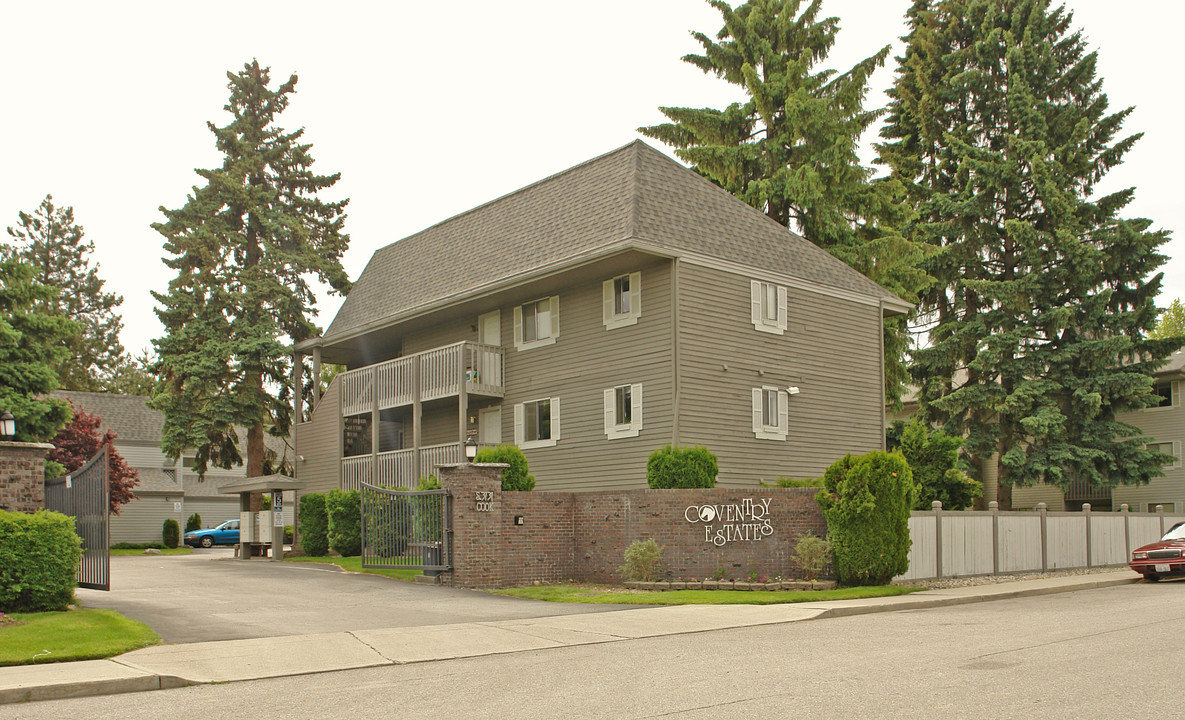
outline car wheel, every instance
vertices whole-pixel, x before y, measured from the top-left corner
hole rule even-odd
[[[1149,573],[1144,575],[1145,579],[1151,582],[1159,582],[1160,578],[1158,575],[1153,574]]]
[[[201,540],[201,546],[204,548],[211,548],[214,544],[214,539],[210,536],[204,536]]]

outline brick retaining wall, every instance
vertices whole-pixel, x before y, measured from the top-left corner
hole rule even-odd
[[[652,538],[664,548],[664,567],[671,577],[709,577],[723,569],[725,577],[747,577],[752,571],[760,575],[801,576],[792,559],[795,542],[806,532],[825,538],[826,526],[812,488],[722,488],[698,490],[642,490],[581,493],[535,492],[501,492],[499,466],[461,465],[441,467],[441,484],[454,492],[454,572],[445,579],[458,586],[501,587],[569,580],[619,582],[624,551],[632,541]],[[491,492],[493,500],[479,509],[478,492]]]
[[[46,454],[54,447],[49,444],[0,441],[0,509],[16,512],[32,513],[44,508],[44,471]]]

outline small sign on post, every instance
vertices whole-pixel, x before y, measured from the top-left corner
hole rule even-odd
[[[283,514],[283,510],[282,506],[283,502],[282,491],[273,491],[272,495],[273,501],[273,527],[284,527]]]

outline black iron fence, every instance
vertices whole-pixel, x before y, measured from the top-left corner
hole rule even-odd
[[[45,508],[74,517],[76,530],[82,540],[83,554],[77,577],[79,587],[103,590],[110,590],[108,448],[106,447],[79,469],[61,478],[45,481]]]
[[[369,568],[391,568],[420,569],[430,574],[452,569],[452,494],[446,490],[412,491],[394,491],[361,482],[362,542],[363,566]]]

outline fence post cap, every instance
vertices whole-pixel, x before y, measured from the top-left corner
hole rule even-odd
[[[942,509],[942,502],[938,500],[934,500],[931,504],[932,510],[938,510]]]
[[[1128,512],[1129,510],[1129,505],[1126,503],[1122,503],[1120,506],[1120,511],[1123,512]]]
[[[1047,503],[1043,502],[1041,502],[1036,505],[1036,509],[1039,511],[1046,511],[1048,507]]]
[[[1082,507],[1082,511],[1086,513],[1090,513],[1092,507],[1090,503],[1083,503]]]
[[[997,510],[999,509],[999,505],[998,501],[993,500],[988,503],[989,510]]]

